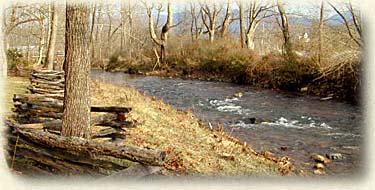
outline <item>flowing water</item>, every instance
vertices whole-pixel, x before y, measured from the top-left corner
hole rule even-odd
[[[217,127],[217,123],[223,124],[228,132],[251,145],[256,151],[270,151],[279,156],[289,156],[298,168],[311,172],[314,163],[310,156],[314,153],[324,155],[328,153],[339,153],[343,155],[343,160],[335,160],[327,165],[324,171],[329,174],[337,176],[357,174],[362,168],[362,157],[363,117],[360,107],[341,102],[329,101],[322,101],[318,97],[304,96],[283,92],[279,92],[228,83],[164,78],[153,76],[135,76],[122,73],[111,73],[99,71],[92,71],[92,78],[105,82],[126,86],[132,86],[150,95],[158,97],[177,108],[183,110],[190,109],[204,121],[213,127]],[[243,97],[234,97],[233,95],[239,92],[243,93]]]

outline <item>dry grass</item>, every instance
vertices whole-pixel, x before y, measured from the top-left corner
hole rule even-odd
[[[4,79],[5,87],[5,108],[3,111],[7,112],[11,112],[11,110],[13,107],[13,103],[12,99],[14,94],[21,94],[26,92],[26,88],[29,84],[29,80],[27,78],[17,77],[7,77],[5,81]]]
[[[254,152],[250,147],[231,137],[221,130],[213,130],[201,125],[198,119],[190,112],[179,111],[152,97],[145,96],[136,90],[131,88],[101,83],[97,81],[93,81],[92,86],[92,104],[105,105],[131,106],[134,110],[128,115],[128,119],[133,121],[137,124],[137,128],[127,129],[128,135],[124,143],[144,147],[166,150],[168,153],[168,163],[166,167],[187,174],[211,175],[220,176],[245,175],[261,175],[270,176],[281,175],[278,171],[280,165],[263,157]]]

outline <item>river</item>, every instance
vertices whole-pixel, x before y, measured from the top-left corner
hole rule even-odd
[[[343,160],[335,160],[327,165],[324,170],[327,174],[337,176],[345,176],[357,174],[362,170],[362,159],[363,123],[363,119],[361,107],[341,102],[331,101],[322,101],[319,97],[300,95],[291,93],[262,89],[229,83],[165,78],[154,76],[137,76],[121,73],[111,73],[96,70],[92,72],[92,78],[98,80],[124,86],[132,86],[151,95],[162,99],[178,109],[185,110],[190,109],[205,122],[213,127],[217,127],[217,123],[223,124],[228,132],[251,145],[257,151],[270,151],[279,156],[289,156],[298,168],[311,172],[314,163],[310,156],[314,153],[324,155],[328,153],[339,153],[343,155]],[[232,95],[239,92],[243,93],[243,97],[236,97]]]

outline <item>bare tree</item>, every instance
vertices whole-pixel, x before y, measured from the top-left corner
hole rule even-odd
[[[243,3],[241,0],[238,2],[239,10],[239,15],[240,19],[239,17],[240,23],[240,36],[241,48],[244,48],[246,44],[245,37],[245,27],[244,10]]]
[[[31,17],[32,18],[36,18],[34,19],[38,22],[40,29],[39,44],[38,59],[36,65],[41,65],[43,61],[43,58],[44,48],[46,44],[45,36],[46,34],[46,28],[45,24],[46,16],[45,11],[42,6],[30,6],[29,9],[23,9],[27,11],[22,12],[25,13]]]
[[[51,70],[55,69],[54,64],[55,47],[57,34],[58,22],[58,16],[55,2],[51,2],[53,3],[49,5],[49,10],[50,16],[49,21],[50,19],[49,26],[49,34],[47,50],[47,54],[45,62],[45,67],[50,70]]]
[[[99,50],[99,59],[103,58],[102,57],[102,50],[101,52],[102,46],[102,42],[101,33],[103,29],[103,24],[101,24],[102,20],[102,6],[99,4],[95,4],[95,12],[97,12],[97,16],[95,15],[96,18],[92,26],[94,27],[94,23],[96,23],[95,37],[95,43],[94,41],[90,42],[92,43],[91,51],[92,49],[92,58],[95,58],[96,54],[95,55],[96,48],[96,44],[98,44]]]
[[[294,54],[290,37],[289,26],[288,18],[285,11],[284,6],[279,0],[277,0],[277,5],[281,23],[277,20],[280,27],[281,28],[284,40],[283,49],[283,54],[290,61],[294,59]]]
[[[4,38],[3,38],[5,46],[4,50],[6,51],[8,49],[9,45],[9,37],[12,31],[18,27],[19,26],[27,23],[36,22],[39,24],[40,29],[39,42],[39,46],[38,59],[37,64],[41,64],[42,63],[43,53],[45,42],[44,35],[45,37],[45,28],[44,21],[46,16],[44,12],[46,11],[39,5],[22,5],[15,3],[10,8],[10,18],[8,19],[5,18],[6,11],[3,12],[3,22],[4,28],[3,30]]]
[[[129,52],[129,56],[132,56],[133,48],[133,43],[134,41],[132,36],[134,29],[134,12],[136,5],[137,4],[132,5],[129,0],[128,3],[128,9],[127,13],[128,23],[129,24],[127,28],[128,28],[128,34],[127,32],[128,39],[127,37],[129,45],[131,48]]]
[[[221,37],[224,38],[226,37],[228,33],[228,29],[230,24],[232,21],[232,1],[230,0],[228,0],[226,10],[225,16],[221,27]]]
[[[41,31],[40,36],[39,51],[38,56],[39,54],[38,59],[38,60],[36,64],[37,65],[41,65],[43,60],[43,55],[45,43],[45,35],[46,31],[44,23],[44,18],[42,18],[40,24]]]
[[[173,21],[173,17],[172,6],[170,2],[168,2],[167,13],[167,18],[166,22],[162,28],[160,36],[160,40],[157,36],[155,30],[154,20],[152,12],[153,8],[153,6],[150,7],[145,3],[149,20],[149,29],[150,35],[154,43],[160,46],[160,59],[162,63],[163,63],[166,57],[166,47],[168,38],[169,30],[178,25],[172,25]]]
[[[199,18],[203,15],[201,6],[198,12],[197,9],[194,3],[191,2],[190,5],[191,24],[190,28],[191,36],[191,37],[193,41],[199,39],[200,37],[203,33],[203,26],[204,28],[203,22],[199,23]],[[199,25],[200,24],[202,25]]]
[[[205,26],[207,31],[205,31],[209,34],[209,38],[210,42],[213,42],[215,37],[215,31],[217,30],[216,26],[217,18],[220,13],[222,9],[221,7],[217,7],[216,3],[213,3],[212,6],[208,6],[210,5],[208,4],[201,5],[202,9],[204,14],[202,14],[202,20]],[[208,17],[208,21],[207,19]]]
[[[255,32],[258,26],[264,19],[274,15],[274,13],[270,10],[274,8],[271,4],[258,2],[257,0],[251,0],[249,4],[248,14],[247,19],[248,21],[246,33],[246,44],[248,49],[250,49],[254,50],[255,46],[254,41],[255,36]]]
[[[89,87],[90,59],[88,23],[89,15],[89,10],[87,5],[69,2],[66,8],[66,52],[64,65],[65,77],[64,108],[63,123],[61,135],[66,136],[74,136],[86,138],[90,138],[90,91]]]
[[[109,50],[112,49],[111,46],[112,45],[111,41],[112,25],[113,24],[112,19],[113,21],[112,16],[112,8],[111,10],[109,3],[106,8],[107,8],[107,13],[108,21],[108,25],[107,38],[106,43],[105,56],[108,57],[109,57]]]
[[[92,51],[91,57],[93,57],[94,51],[94,28],[96,24],[96,17],[97,9],[97,5],[95,2],[92,9],[91,21],[90,36],[90,45],[91,53]]]
[[[121,2],[121,12],[120,10],[121,18],[121,33],[120,38],[121,36],[120,43],[120,49],[122,50],[126,44],[126,39],[125,41],[126,35],[126,23],[127,11],[127,7],[126,7],[124,2]]]
[[[350,0],[349,2],[345,4],[346,9],[345,10],[341,10],[334,5],[332,3],[328,1],[328,3],[332,8],[339,16],[343,21],[350,37],[360,48],[363,47],[363,40],[362,31],[361,20],[359,16],[359,11],[355,10]]]
[[[322,53],[323,41],[323,32],[324,16],[324,0],[321,1],[320,9],[319,26],[319,33],[318,50],[318,64],[321,65],[322,54],[323,52]]]
[[[2,11],[2,13],[0,15],[0,20],[2,25],[1,28],[2,29],[0,32],[0,39],[4,41],[3,42],[0,47],[0,62],[1,60],[0,67],[0,78],[8,76],[7,75],[7,62],[6,51],[6,47],[5,43],[7,39],[6,38],[5,31],[6,33],[5,26],[5,8],[2,6],[4,6],[2,3],[0,11]]]
[[[10,7],[11,11],[11,16],[10,14],[9,22],[5,21],[7,20],[5,15],[6,13],[6,9],[4,9],[3,14],[3,18],[4,32],[6,38],[16,27],[17,27],[23,24],[29,23],[32,22],[40,22],[41,19],[38,17],[36,16],[35,18],[34,16],[29,14],[30,12],[30,10],[25,6],[15,4]],[[17,15],[17,9],[19,9],[23,10],[22,13],[22,15]]]

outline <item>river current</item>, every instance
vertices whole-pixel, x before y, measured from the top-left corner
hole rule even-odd
[[[361,107],[341,102],[331,101],[322,101],[319,97],[300,95],[293,93],[284,92],[255,88],[250,86],[238,85],[230,83],[165,78],[153,76],[137,76],[121,73],[111,73],[96,70],[92,72],[92,78],[101,81],[124,86],[131,86],[152,96],[156,96],[178,109],[185,110],[190,109],[209,126],[218,127],[217,123],[223,124],[228,132],[251,145],[257,151],[270,151],[281,157],[286,156],[290,157],[297,167],[311,173],[314,163],[310,156],[315,153],[323,155],[331,153],[340,153],[344,158],[340,160],[335,160],[327,165],[325,172],[330,175],[339,176],[346,176],[356,174],[362,170],[362,163],[363,119]],[[241,97],[233,95],[241,92]]]

